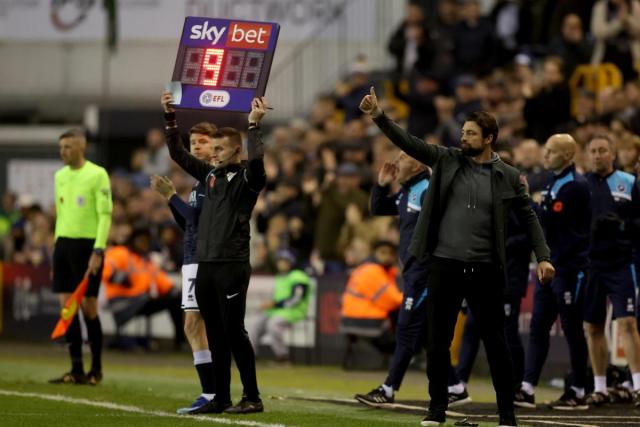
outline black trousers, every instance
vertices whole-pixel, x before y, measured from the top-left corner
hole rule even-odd
[[[505,334],[507,342],[513,362],[514,368],[514,379],[517,386],[523,381],[525,359],[524,354],[524,350],[519,333],[519,320],[521,300],[522,297],[518,295],[505,296],[503,300],[505,316]],[[451,385],[456,384],[460,381],[468,383],[476,356],[479,350],[480,342],[480,337],[474,317],[472,312],[469,312],[465,321],[464,332],[460,349],[459,362],[455,369],[456,379]]]
[[[466,263],[442,258],[432,257],[430,264],[430,275],[427,283],[429,295],[427,299],[427,374],[429,381],[430,409],[436,411],[445,411],[448,404],[447,386],[450,369],[450,347],[458,313],[464,297],[473,315],[488,358],[499,411],[502,414],[513,413],[514,383],[513,364],[506,341],[504,329],[504,315],[501,272],[494,265],[487,263]]]
[[[251,400],[257,400],[259,395],[257,384],[254,352],[244,324],[246,304],[246,296],[251,272],[251,268],[248,262],[227,262],[223,263],[201,262],[198,266],[195,289],[196,299],[205,324],[209,346],[212,356],[215,373],[215,387],[216,395],[215,399],[223,403],[230,402],[231,360],[232,353],[238,368],[244,388],[244,394]]]

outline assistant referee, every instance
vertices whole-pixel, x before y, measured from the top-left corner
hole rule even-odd
[[[65,335],[68,344],[72,367],[71,371],[58,378],[50,380],[51,383],[97,384],[102,378],[101,354],[102,350],[102,331],[97,309],[97,298],[103,266],[103,257],[111,222],[112,204],[109,178],[105,169],[85,159],[86,139],[84,132],[79,129],[72,129],[62,134],[59,139],[60,156],[65,166],[55,173],[55,203],[56,207],[55,244],[53,256],[53,291],[58,294],[62,307],[85,274],[89,274],[89,284],[81,307],[83,312],[92,354],[91,370],[85,375],[82,358],[82,336],[78,315],[74,318]]]

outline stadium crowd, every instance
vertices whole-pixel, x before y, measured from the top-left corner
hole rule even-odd
[[[405,19],[390,37],[387,49],[395,63],[391,71],[371,70],[364,55],[354,59],[349,71],[332,92],[318,95],[306,114],[272,126],[266,134],[265,168],[268,180],[254,211],[251,254],[254,271],[274,272],[276,251],[288,248],[314,274],[349,271],[371,255],[371,245],[378,239],[398,241],[398,229],[392,217],[371,217],[368,207],[370,188],[384,162],[394,158],[398,151],[358,109],[358,104],[372,84],[384,88],[382,102],[385,113],[431,144],[458,146],[461,123],[469,112],[482,108],[496,115],[500,124],[499,151],[512,151],[515,164],[527,175],[534,198],[546,183],[547,173],[542,166],[542,145],[552,133],[570,132],[582,149],[591,135],[606,132],[615,137],[618,168],[637,175],[640,170],[640,82],[632,64],[640,60],[640,4],[637,0],[563,1],[530,1],[496,0],[491,13],[483,17],[479,0],[438,1],[436,16],[427,16],[420,6],[408,3]],[[153,234],[152,259],[166,271],[179,271],[182,258],[181,229],[174,223],[166,201],[149,187],[150,174],[168,175],[182,197],[187,198],[193,181],[170,160],[161,129],[149,129],[145,143],[132,154],[129,170],[110,170],[113,199],[113,220],[109,238],[110,245],[125,244],[136,226],[148,226]],[[0,209],[1,252],[4,260],[37,266],[50,264],[55,213],[52,206],[40,206],[25,195],[5,194]],[[622,75],[618,82],[614,77],[609,85],[573,86],[571,75],[580,75],[580,64],[614,62]],[[590,169],[581,150],[575,155],[578,171]]]

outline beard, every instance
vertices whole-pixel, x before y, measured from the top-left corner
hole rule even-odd
[[[471,146],[467,145],[469,146],[462,146],[461,150],[463,154],[464,155],[468,157],[474,157],[480,154],[484,151],[484,148],[475,148]]]

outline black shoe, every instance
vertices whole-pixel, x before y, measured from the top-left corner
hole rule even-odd
[[[594,391],[586,397],[585,401],[589,406],[593,406],[598,407],[610,403],[610,399],[608,395],[601,392],[596,392]]]
[[[535,399],[535,395],[529,394],[522,390],[518,390],[515,394],[514,399],[514,405],[518,407],[527,408],[536,408]]]
[[[244,396],[237,405],[229,407],[223,411],[224,413],[233,414],[241,414],[258,413],[264,411],[264,407],[262,402],[259,398],[256,400],[250,400],[245,397]]]
[[[617,386],[618,387],[608,389],[609,395],[609,399],[610,403],[617,403],[621,404],[630,403],[634,402],[634,397],[631,391],[625,387]]]
[[[429,408],[427,416],[421,421],[421,426],[429,426],[444,425],[446,421],[446,415],[444,411],[434,411]]]
[[[61,377],[52,379],[48,381],[51,384],[76,384],[81,385],[87,383],[87,376],[83,373],[80,374],[78,373],[69,372],[62,375]]]
[[[632,393],[633,403],[634,407],[639,408],[640,406],[640,391],[635,391]]]
[[[514,413],[508,413],[504,414],[500,414],[499,417],[499,427],[513,427],[517,426],[517,421]]]
[[[230,402],[221,403],[214,398],[214,399],[194,410],[190,411],[189,414],[215,413],[219,414],[223,412],[232,406],[232,403]]]
[[[473,400],[469,396],[466,389],[461,393],[448,393],[448,407],[452,407],[461,406],[465,404],[469,403]]]
[[[550,408],[558,410],[587,410],[588,408],[585,398],[581,398],[577,397],[576,393],[573,389],[569,388],[559,399],[549,404]]]
[[[365,394],[356,394],[355,399],[359,402],[372,407],[381,407],[394,402],[394,397],[387,397],[384,390],[381,386]]]
[[[101,381],[103,377],[102,372],[98,371],[93,371],[92,369],[87,375],[87,383],[90,385],[96,385]]]

